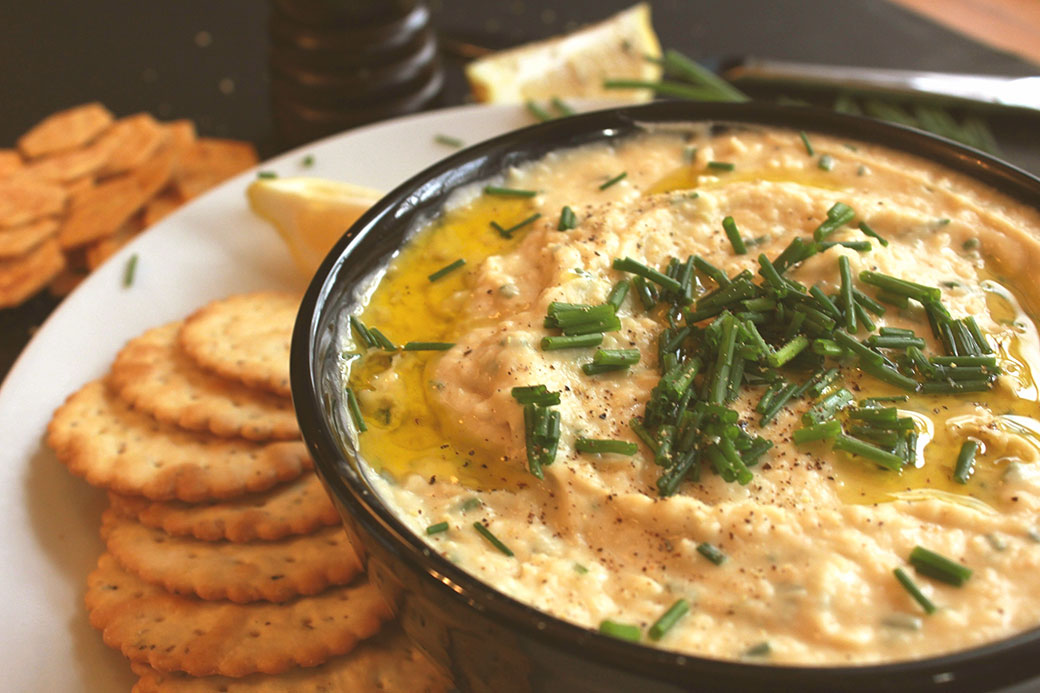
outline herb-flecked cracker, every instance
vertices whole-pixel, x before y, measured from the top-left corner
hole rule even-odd
[[[177,338],[182,322],[178,321],[149,330],[128,342],[114,360],[107,383],[125,401],[136,409],[150,414],[156,418],[192,430],[206,430],[219,436],[236,436],[256,440],[286,440],[299,438],[299,431],[291,400],[213,374],[202,369],[179,348]]]
[[[162,673],[141,664],[133,664],[132,669],[140,678],[132,693],[281,693],[288,690],[297,693],[325,693],[336,691],[355,693],[447,693],[453,685],[437,671],[427,658],[413,647],[399,628],[391,628],[366,641],[349,654],[333,658],[318,667],[293,669],[275,676],[256,674],[237,679],[226,677],[191,677],[178,672]]]
[[[169,593],[162,588],[146,582],[121,568],[115,558],[106,553],[99,558],[97,568],[88,576],[85,600],[92,626],[102,631],[104,642],[135,662],[146,663],[159,671],[183,671],[195,676],[224,676],[239,677],[258,672],[277,674],[296,666],[316,666],[337,655],[352,651],[359,641],[374,635],[392,614],[376,588],[366,580],[281,604],[258,602],[247,604],[203,600]]]
[[[93,381],[72,395],[57,409],[48,426],[47,443],[71,472],[86,479],[90,483],[119,493],[142,495],[155,500],[177,499],[190,502],[228,498],[268,489],[280,482],[296,478],[313,464],[301,442],[281,442],[262,444],[245,440],[220,438],[209,434],[186,431],[133,410],[99,381]]]
[[[150,583],[159,585],[171,592],[199,597],[206,600],[227,600],[237,603],[258,601],[283,602],[301,595],[317,594],[330,586],[347,584],[363,570],[361,564],[341,527],[330,527],[308,535],[296,535],[272,542],[235,543],[224,541],[208,542],[189,537],[174,537],[126,518],[109,509],[103,514],[101,533],[109,551],[124,568]]]
[[[284,396],[290,396],[289,375],[289,355],[292,330],[300,298],[294,294],[282,292],[258,292],[235,295],[210,303],[186,319],[179,336],[182,348],[202,367],[226,377],[236,379],[250,386],[263,388]]]
[[[296,534],[307,534],[321,527],[339,524],[340,519],[319,478],[312,472],[306,472],[297,479],[277,486],[268,491],[210,504],[189,504],[178,501],[151,501],[146,498],[109,493],[110,504],[116,511],[149,527],[153,527],[175,536],[192,536],[205,541],[224,540],[242,542],[260,539],[269,541]]]

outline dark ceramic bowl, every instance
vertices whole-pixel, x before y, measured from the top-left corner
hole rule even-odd
[[[302,303],[293,338],[291,364],[293,398],[305,440],[349,530],[367,553],[368,574],[395,607],[406,633],[466,691],[668,691],[691,690],[772,691],[883,691],[1040,689],[1040,628],[991,645],[940,657],[873,666],[827,667],[767,666],[686,656],[614,639],[552,617],[500,593],[432,551],[394,516],[373,490],[344,420],[343,387],[337,363],[336,334],[357,302],[359,282],[388,259],[412,230],[437,214],[449,193],[461,186],[494,176],[506,167],[538,158],[550,150],[630,135],[640,131],[640,124],[688,121],[764,125],[840,135],[912,153],[971,176],[1023,202],[1040,209],[1040,180],[983,154],[908,129],[823,111],[758,104],[698,104],[670,102],[579,115],[526,128],[466,149],[416,175],[378,202],[343,236],[321,266]]]

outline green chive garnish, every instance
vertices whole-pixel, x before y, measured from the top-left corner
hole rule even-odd
[[[855,333],[857,330],[857,324],[855,306],[855,299],[853,293],[853,289],[852,276],[848,257],[842,255],[839,259],[839,267],[841,282],[841,289],[840,294],[844,316],[844,321],[845,327],[849,333]]]
[[[301,161],[301,166],[308,168],[313,166],[315,159],[313,155],[309,154],[305,155]]]
[[[497,186],[489,186],[484,187],[484,193],[490,195],[496,196],[529,198],[537,195],[537,191],[531,190],[519,189]]]
[[[819,169],[826,171],[830,171],[833,170],[835,163],[833,158],[828,154],[824,154],[819,157],[817,164]]]
[[[346,393],[348,409],[354,424],[360,433],[367,431],[367,427],[365,423],[355,394],[351,387],[346,387]]]
[[[377,328],[369,328],[369,331],[378,346],[379,346],[386,351],[397,351],[397,348],[390,339]]]
[[[556,110],[563,116],[567,116],[574,115],[575,111],[558,96],[553,96],[551,99],[551,103]]]
[[[604,336],[602,333],[591,333],[589,334],[573,335],[569,336],[565,335],[554,335],[543,337],[541,341],[541,349],[544,351],[597,346],[601,344]]]
[[[719,565],[723,564],[727,558],[725,554],[717,548],[709,543],[704,542],[698,545],[696,549],[699,553],[714,564]]]
[[[349,319],[351,326],[357,334],[358,338],[366,348],[371,348],[378,345],[374,337],[371,332],[360,319],[353,315],[351,315]]]
[[[481,522],[477,521],[473,523],[474,529],[479,533],[493,546],[505,555],[511,557],[515,554],[502,542],[486,527]]]
[[[603,620],[599,626],[599,631],[606,635],[623,640],[634,642],[638,642],[641,638],[641,632],[638,626],[620,623],[609,620]]]
[[[606,303],[613,306],[616,312],[620,307],[629,291],[630,285],[628,279],[622,279],[615,284],[607,298]]]
[[[854,210],[846,204],[842,202],[836,202],[827,212],[827,219],[814,230],[814,240],[818,242],[823,241],[828,236],[842,226],[852,221],[855,216]]]
[[[627,177],[627,172],[622,172],[611,178],[599,186],[599,190],[604,190],[612,186]]]
[[[799,445],[808,442],[834,438],[841,433],[841,423],[835,419],[811,425],[794,431],[793,436],[794,442]]]
[[[560,231],[570,230],[576,227],[578,222],[575,214],[570,206],[564,206],[561,211],[557,228]]]
[[[648,630],[649,637],[653,640],[659,640],[688,612],[690,607],[688,601],[684,599],[678,599]]]
[[[763,657],[771,653],[771,646],[768,641],[764,641],[753,646],[746,650],[743,656],[750,657]]]
[[[444,532],[449,529],[449,524],[446,520],[429,526],[427,527],[426,532],[427,535],[432,535]]]
[[[256,176],[260,179],[274,179],[278,177],[277,173],[273,171],[259,171]]]
[[[489,224],[503,237],[508,239],[512,238],[512,234],[516,231],[525,226],[532,223],[541,217],[541,213],[533,213],[528,217],[513,225],[507,228],[500,225],[497,221],[493,221]]]
[[[124,271],[122,283],[124,287],[130,287],[133,285],[138,261],[138,255],[134,252],[127,261]]]
[[[909,560],[917,572],[948,584],[960,587],[971,577],[973,571],[963,565],[932,551],[917,545],[910,554]]]
[[[801,130],[799,134],[805,148],[808,156],[812,157],[815,153],[812,145],[806,132]]]
[[[682,286],[677,280],[647,266],[629,257],[617,258],[613,260],[612,267],[617,270],[626,271],[643,277],[658,284],[667,291],[678,293],[682,290]]]
[[[707,166],[709,169],[721,171],[733,171],[736,165],[730,162],[714,161],[707,162]]]
[[[532,100],[527,100],[524,105],[530,113],[537,119],[544,122],[554,119],[552,115]]]
[[[429,342],[413,341],[405,344],[402,348],[405,351],[445,351],[450,349],[456,344],[447,342]]]
[[[921,591],[909,576],[900,568],[894,569],[894,575],[900,583],[919,605],[923,608],[926,613],[931,614],[935,612],[937,608]]]
[[[876,239],[883,246],[887,247],[890,243],[875,231],[864,221],[860,221],[858,228],[866,235]]]
[[[460,139],[447,135],[441,134],[437,134],[434,138],[437,143],[456,148],[461,148],[465,146],[465,143]]]
[[[543,406],[550,406],[560,404],[560,396],[559,392],[548,391],[545,385],[535,385],[533,386],[520,386],[511,388],[511,395],[519,404],[535,404]]]
[[[746,245],[740,235],[735,222],[732,216],[728,216],[723,219],[722,225],[727,236],[730,241],[735,253],[739,255],[743,255],[747,253]]]
[[[900,471],[906,460],[894,454],[859,439],[839,433],[834,440],[834,448],[872,461],[892,471]]]
[[[456,269],[460,268],[467,263],[464,259],[460,258],[436,271],[428,275],[428,280],[431,282],[437,281]]]
[[[862,282],[876,286],[886,292],[911,298],[923,303],[941,300],[941,289],[930,287],[876,272],[865,270],[858,275]]]
[[[639,450],[637,444],[627,441],[608,439],[600,439],[578,438],[575,442],[575,448],[578,452],[598,454],[616,454],[632,456]]]

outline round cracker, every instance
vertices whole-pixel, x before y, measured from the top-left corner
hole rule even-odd
[[[145,526],[160,529],[173,536],[191,536],[204,541],[228,540],[235,542],[244,542],[258,539],[272,541],[289,535],[310,533],[321,527],[339,524],[340,519],[319,478],[309,471],[296,480],[279,485],[265,493],[247,495],[224,502],[199,505],[174,501],[156,502],[140,497],[109,493],[111,507],[121,514],[135,519]]]
[[[278,693],[286,691],[297,693],[319,693],[333,691],[348,691],[352,693],[445,693],[453,688],[451,682],[440,674],[425,656],[412,646],[399,628],[391,628],[368,640],[348,655],[333,658],[316,668],[297,668],[275,676],[256,674],[242,678],[214,677],[195,678],[179,673],[162,673],[141,664],[132,664],[133,671],[141,678],[133,689],[133,693]]]
[[[361,564],[341,527],[330,527],[309,535],[298,535],[277,541],[241,543],[204,541],[193,538],[169,536],[160,530],[146,527],[109,509],[103,514],[101,533],[109,551],[124,568],[150,583],[160,585],[169,591],[210,600],[227,600],[238,603],[258,601],[281,602],[303,595],[317,594],[330,586],[347,584],[363,570]]]
[[[360,640],[372,636],[392,614],[377,589],[366,580],[279,605],[260,602],[245,604],[203,600],[172,594],[125,571],[110,554],[100,556],[97,568],[89,575],[85,599],[92,625],[103,632],[103,641],[135,662],[146,663],[159,671],[183,671],[195,676],[244,676],[255,673],[278,674],[296,666],[317,666],[333,656],[351,652]]]
[[[289,440],[298,438],[300,434],[291,400],[243,385],[239,382],[218,376],[200,368],[178,348],[177,335],[183,322],[177,321],[149,330],[128,342],[114,360],[107,383],[128,404],[161,420],[191,430],[206,430],[218,436],[247,438],[253,440]]]
[[[291,395],[289,380],[290,344],[293,327],[300,299],[298,295],[281,292],[258,292],[236,295],[213,302],[199,310],[187,319],[179,335],[181,347],[202,367],[220,375],[240,381],[249,386],[262,388],[284,396]]]
[[[83,146],[92,140],[111,125],[114,120],[113,115],[100,103],[95,102],[81,105],[49,115],[19,138],[17,145],[23,156],[30,158]]]
[[[125,494],[141,495],[154,500],[177,499],[188,502],[231,498],[250,492],[264,491],[281,482],[296,478],[312,465],[303,442],[258,443],[244,440],[219,438],[210,434],[190,432],[158,421],[147,415],[133,410],[98,381],[92,381],[70,396],[55,413],[48,426],[47,443],[70,471],[94,485]]]

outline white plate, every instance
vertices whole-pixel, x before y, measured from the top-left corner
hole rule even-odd
[[[0,387],[0,629],[0,667],[5,691],[128,691],[135,680],[124,657],[103,645],[100,633],[90,627],[83,603],[85,579],[103,548],[98,533],[100,514],[106,502],[104,493],[69,474],[42,442],[52,410],[81,385],[104,374],[123,342],[148,328],[183,317],[210,300],[237,292],[261,289],[304,288],[306,282],[297,273],[274,230],[249,212],[243,192],[257,173],[250,170],[176,212],[117,254],[67,298],[37,333]],[[296,150],[259,166],[283,176],[306,175],[346,181],[388,191],[414,173],[454,151],[434,140],[436,133],[454,136],[470,144],[533,122],[530,116],[519,106],[466,106],[409,117],[348,132]],[[135,281],[129,289],[122,286],[123,270],[131,254],[138,254]],[[311,167],[301,164],[305,155],[314,157]]]

